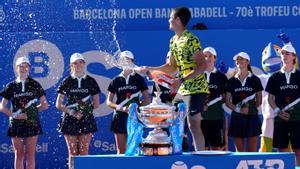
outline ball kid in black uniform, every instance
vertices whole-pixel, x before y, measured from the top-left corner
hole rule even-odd
[[[260,106],[262,102],[262,92],[263,88],[260,79],[252,73],[250,63],[250,58],[248,54],[244,52],[241,52],[234,56],[234,59],[237,67],[237,71],[234,77],[230,78],[226,86],[226,105],[234,112],[232,112],[228,135],[234,138],[234,143],[237,151],[242,152],[244,151],[255,152],[257,151],[258,137],[261,133],[261,122],[258,115],[258,111]],[[244,139],[247,139],[247,143],[248,147],[245,151]]]
[[[128,106],[132,103],[136,103],[140,105],[145,105],[149,104],[150,100],[148,92],[148,88],[145,81],[142,76],[135,72],[129,67],[126,68],[124,67],[122,72],[116,77],[112,80],[108,88],[108,94],[106,102],[107,105],[115,110],[112,121],[111,126],[111,131],[114,133],[116,142],[117,150],[117,154],[124,154],[126,150],[127,130]],[[125,65],[132,65],[133,67],[134,55],[129,51],[124,51],[120,53],[120,58],[126,61],[128,63]],[[141,92],[144,100],[140,101],[139,97]],[[115,103],[113,100],[115,95],[117,99]]]
[[[15,154],[14,163],[14,168],[24,168],[24,148],[26,144],[26,168],[31,169],[35,168],[35,155],[36,147],[38,136],[42,134],[42,130],[38,113],[48,108],[48,103],[46,99],[44,91],[40,84],[29,76],[30,64],[28,57],[21,57],[16,60],[16,72],[17,76],[16,80],[9,83],[6,86],[1,92],[0,95],[3,97],[0,106],[0,111],[4,113],[10,117],[9,126],[7,135],[11,138]],[[9,100],[12,104],[12,110],[8,109],[8,104]]]
[[[61,120],[59,126],[59,130],[63,133],[68,147],[69,155],[69,169],[73,168],[71,160],[71,157],[75,155],[87,155],[89,150],[89,145],[92,138],[92,134],[96,132],[97,130],[96,122],[93,113],[93,109],[99,108],[99,97],[100,89],[95,79],[85,73],[85,61],[83,57],[80,53],[75,53],[70,57],[71,75],[65,78],[57,90],[58,94],[56,102],[56,107],[63,112]],[[64,103],[65,97],[66,99],[66,103]]]
[[[298,167],[300,164],[300,102],[300,72],[296,69],[297,65],[297,59],[296,52],[294,48],[291,44],[285,44],[281,50],[281,54],[282,66],[281,70],[273,74],[269,79],[266,88],[266,92],[268,92],[268,101],[270,105],[273,109],[276,116],[275,119],[274,125],[273,142],[273,146],[279,149],[280,152],[288,152],[289,150],[288,146],[290,142],[292,149],[295,153],[296,160]]]
[[[207,63],[207,67],[205,73],[208,84],[210,94],[208,94],[207,103],[205,107],[205,111],[202,114],[203,119],[201,125],[205,140],[205,148],[213,150],[222,150],[225,144],[224,127],[224,111],[222,107],[223,102],[225,99],[225,85],[227,81],[227,77],[222,73],[215,68],[216,58],[217,54],[216,50],[212,47],[208,47],[203,50]]]

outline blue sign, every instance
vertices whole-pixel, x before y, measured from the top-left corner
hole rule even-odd
[[[129,169],[141,169],[139,168],[148,169],[158,168],[161,169],[218,169],[222,168],[231,169],[271,169],[275,168],[282,169],[291,169],[295,168],[294,157],[294,153],[236,153],[226,154],[226,152],[219,153],[207,152],[200,152],[197,154],[190,154],[167,156],[150,156],[130,157],[122,156],[104,155],[84,156],[74,157],[74,169],[87,169],[85,168],[94,169],[101,168],[118,169],[122,168]]]
[[[34,0],[3,0],[0,4],[0,30],[15,32],[26,32],[31,31],[35,32],[74,31],[97,31],[110,30],[115,22],[117,30],[167,30],[168,26],[167,22],[173,7],[184,6],[189,7],[192,13],[192,18],[188,27],[198,29],[254,29],[295,28],[299,28],[300,5],[300,1],[290,1],[286,0],[278,1],[269,0],[261,1],[226,1],[219,0],[213,1],[205,0],[199,1],[195,0],[189,1],[183,1],[177,0],[161,2],[160,0],[133,0],[129,1],[105,0],[90,1],[54,0],[50,1],[42,0],[32,1]]]

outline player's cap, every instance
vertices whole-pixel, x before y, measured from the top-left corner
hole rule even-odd
[[[28,57],[19,57],[16,61],[16,66],[18,66],[22,64],[23,63],[28,63],[26,64],[31,65],[29,60]]]
[[[292,45],[288,44],[286,45],[284,45],[281,49],[281,51],[284,50],[288,52],[296,54],[296,50],[295,49]]]
[[[241,52],[237,54],[233,57],[233,60],[235,60],[239,57],[241,57],[248,60],[249,62],[250,60],[250,58],[248,54],[244,52]]]
[[[71,55],[70,62],[71,64],[77,61],[77,60],[81,60],[85,61],[85,60],[82,54],[78,53],[75,53]]]
[[[217,56],[217,54],[216,50],[212,47],[207,47],[203,50],[203,54],[205,52],[209,52],[215,56]]]

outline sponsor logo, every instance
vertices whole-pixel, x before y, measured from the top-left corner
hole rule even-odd
[[[31,92],[26,92],[22,93],[14,94],[14,98],[26,96],[33,96],[33,93]]]
[[[217,89],[219,87],[216,85],[212,85],[212,84],[208,86],[210,89]]]
[[[56,45],[49,41],[38,39],[35,40],[32,40],[27,42],[20,47],[16,53],[13,64],[14,63],[15,63],[16,59],[23,56],[27,56],[29,59],[31,63],[31,76],[40,83],[45,90],[48,89],[56,84],[62,77],[64,70],[64,59],[63,55],[59,49]],[[14,65],[14,71],[15,69],[15,64]]]
[[[70,92],[73,93],[87,93],[90,91],[87,89],[71,89]]]
[[[2,143],[4,144],[0,144],[0,153],[6,154],[7,153],[14,153],[13,147],[12,144]],[[48,144],[50,143],[46,142],[42,142],[44,143],[38,144],[36,146],[36,152],[39,153],[47,153],[49,149],[48,148]]]
[[[279,159],[268,159],[266,160],[243,160],[239,161],[238,165],[237,165],[236,169],[253,169],[251,168],[258,169],[262,168],[267,169],[272,169],[276,168],[279,169],[283,169],[285,168],[285,164],[283,160]],[[207,168],[201,165],[195,165],[190,167],[182,161],[177,161],[172,164],[171,169],[205,169]]]
[[[240,87],[242,88],[237,88],[234,90],[235,92],[246,91],[251,91],[249,92],[253,91],[253,88],[247,87]]]
[[[275,168],[280,169],[284,169],[285,167],[284,161],[280,159],[269,159],[267,160],[241,160],[237,166],[236,169],[248,169],[252,168],[257,169],[255,168],[273,169]]]
[[[298,85],[283,85],[285,86],[280,86],[280,90],[293,89],[298,89]]]
[[[135,90],[138,88],[136,86],[128,85],[130,86],[124,86],[117,89],[120,91],[125,90],[129,90],[127,89],[131,90]]]
[[[93,146],[103,151],[104,152],[109,152],[116,151],[116,146],[115,144],[108,141],[95,140],[93,144]]]
[[[171,167],[171,169],[189,169],[187,165],[188,164],[186,164],[182,161],[177,161],[173,163]],[[195,165],[190,168],[191,169],[206,169],[204,166],[200,165]]]

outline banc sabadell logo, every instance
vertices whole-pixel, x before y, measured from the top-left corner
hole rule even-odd
[[[64,64],[64,57],[60,49],[53,43],[49,41],[40,39],[35,39],[37,40],[32,40],[25,43],[19,48],[15,55],[13,63],[17,60],[16,59],[23,56],[27,56],[30,60],[31,64],[31,76],[41,84],[45,90],[49,89],[55,85],[63,78],[63,74],[66,69],[69,69],[69,63]],[[105,61],[105,56],[109,55],[108,53],[101,51],[97,50],[93,50],[82,53],[84,55],[86,62],[86,66],[92,63],[99,63],[103,65],[107,69],[113,68]],[[108,86],[111,80],[110,78],[96,74],[91,73],[87,71],[85,72],[95,78],[99,85],[101,89],[107,89]],[[112,113],[112,109],[109,108],[102,103],[98,109],[94,110],[94,115],[99,117],[100,116],[104,116]],[[107,91],[105,90],[100,91],[107,96]],[[15,65],[13,64],[14,68],[15,71]]]

